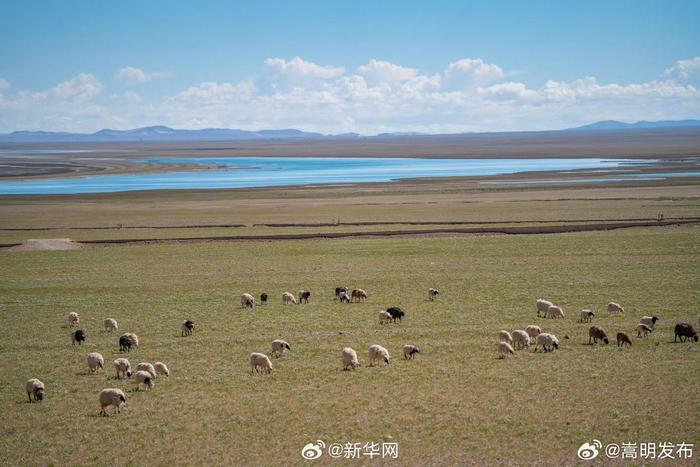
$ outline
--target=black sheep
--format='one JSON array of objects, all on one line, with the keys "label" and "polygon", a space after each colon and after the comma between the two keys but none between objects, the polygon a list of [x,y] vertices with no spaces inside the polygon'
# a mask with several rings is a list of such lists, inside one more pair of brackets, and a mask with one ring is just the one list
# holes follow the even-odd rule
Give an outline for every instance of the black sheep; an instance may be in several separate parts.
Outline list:
[{"label": "black sheep", "polygon": [[392,317],[393,322],[395,323],[398,318],[400,322],[405,315],[405,313],[401,308],[397,307],[391,307],[386,310]]},{"label": "black sheep", "polygon": [[76,341],[80,346],[86,339],[86,335],[84,331],[82,330],[77,330],[72,333],[72,344],[75,345]]},{"label": "black sheep", "polygon": [[266,293],[262,293],[260,296],[261,305],[262,304],[266,304],[266,303],[268,299],[268,294]]},{"label": "black sheep", "polygon": [[698,342],[698,333],[694,329],[689,323],[677,323],[674,329],[675,334],[674,337],[674,342],[676,342],[676,338],[680,338],[681,341],[684,342],[689,339],[691,339],[696,342]]},{"label": "black sheep", "polygon": [[125,351],[130,352],[132,344],[132,340],[128,337],[130,336],[123,335],[119,338],[120,353]]}]

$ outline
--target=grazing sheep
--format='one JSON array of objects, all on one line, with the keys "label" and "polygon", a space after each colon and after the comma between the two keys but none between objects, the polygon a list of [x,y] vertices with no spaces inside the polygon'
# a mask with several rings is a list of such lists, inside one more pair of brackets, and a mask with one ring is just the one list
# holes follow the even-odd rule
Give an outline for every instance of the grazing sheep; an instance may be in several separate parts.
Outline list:
[{"label": "grazing sheep", "polygon": [[109,318],[104,320],[104,328],[105,332],[116,332],[118,329],[118,324],[116,320],[112,318]]},{"label": "grazing sheep", "polygon": [[101,354],[96,352],[92,352],[87,355],[87,362],[90,369],[93,373],[99,370],[104,369],[104,359]]},{"label": "grazing sheep", "polygon": [[107,388],[100,391],[99,399],[101,408],[100,415],[104,416],[108,416],[106,409],[110,405],[115,407],[113,413],[120,413],[120,409],[123,404],[126,404],[128,398],[122,390],[117,388]]},{"label": "grazing sheep", "polygon": [[25,387],[30,403],[37,401],[42,401],[45,396],[45,387],[43,382],[36,378],[32,378],[26,382]]},{"label": "grazing sheep", "polygon": [[76,341],[80,346],[86,339],[86,333],[82,330],[76,330],[71,333],[72,346],[76,344]]},{"label": "grazing sheep", "polygon": [[420,349],[416,346],[412,345],[404,345],[403,348],[404,359],[413,359],[415,355],[420,353]]},{"label": "grazing sheep", "polygon": [[153,365],[151,363],[147,362],[142,362],[137,365],[136,369],[137,373],[139,371],[145,371],[151,374],[151,375],[154,380],[157,378],[157,374],[155,369]]},{"label": "grazing sheep", "polygon": [[271,345],[272,349],[272,354],[274,355],[278,355],[282,356],[286,349],[287,350],[291,350],[291,347],[286,341],[279,339],[273,341]]},{"label": "grazing sheep", "polygon": [[694,342],[698,342],[698,333],[694,329],[689,323],[677,323],[674,328],[674,342],[676,342],[676,338],[678,338],[683,342],[693,340]]},{"label": "grazing sheep", "polygon": [[546,313],[546,317],[555,319],[560,318],[564,318],[565,316],[563,311],[561,307],[554,305],[548,308]]},{"label": "grazing sheep", "polygon": [[645,337],[653,331],[652,328],[643,323],[639,323],[637,326],[638,332],[638,337]]},{"label": "grazing sheep", "polygon": [[346,291],[342,291],[338,296],[338,300],[339,299],[341,303],[349,303],[352,301]]},{"label": "grazing sheep", "polygon": [[510,344],[512,344],[513,340],[511,335],[508,331],[502,330],[498,332],[499,342],[506,342]]},{"label": "grazing sheep", "polygon": [[502,341],[497,344],[499,345],[498,346],[499,358],[505,358],[510,355],[514,354],[514,349],[509,343]]},{"label": "grazing sheep", "polygon": [[386,310],[391,316],[394,323],[395,323],[397,319],[400,323],[405,315],[405,313],[401,308],[397,307],[391,307]]},{"label": "grazing sheep", "polygon": [[559,348],[559,344],[558,340],[555,335],[548,333],[542,333],[537,336],[536,345],[534,351],[536,351],[540,345],[543,347],[544,352],[550,352],[554,350]]},{"label": "grazing sheep", "polygon": [[580,316],[579,323],[588,323],[592,322],[592,319],[595,315],[593,311],[587,309],[583,309],[580,313]]},{"label": "grazing sheep", "polygon": [[356,351],[349,347],[347,347],[342,350],[341,356],[343,363],[343,370],[346,371],[351,367],[354,371],[359,365],[359,363]]},{"label": "grazing sheep", "polygon": [[252,352],[250,356],[251,374],[266,373],[271,373],[273,369],[272,363],[267,355],[260,353]]},{"label": "grazing sheep", "polygon": [[515,349],[520,349],[529,347],[530,343],[530,337],[526,331],[520,330],[514,330],[512,334],[512,339]]},{"label": "grazing sheep", "polygon": [[157,375],[162,376],[160,375],[168,376],[168,378],[170,374],[169,369],[165,363],[161,362],[155,362],[154,365],[153,365]]},{"label": "grazing sheep", "polygon": [[128,379],[132,375],[131,366],[129,360],[125,358],[119,358],[113,361],[113,365],[116,370],[116,376],[119,380],[122,372]]},{"label": "grazing sheep", "polygon": [[310,291],[302,290],[300,290],[298,296],[299,294],[299,303],[308,303],[311,293]]},{"label": "grazing sheep", "polygon": [[153,376],[150,372],[141,370],[135,372],[134,376],[136,385],[136,391],[140,390],[140,385],[143,384],[149,389],[154,388],[155,384]]},{"label": "grazing sheep", "polygon": [[390,356],[388,350],[381,346],[376,344],[370,346],[368,354],[369,358],[369,366],[374,366],[375,361],[383,360],[387,364],[389,364]]},{"label": "grazing sheep", "polygon": [[182,322],[181,327],[181,337],[189,336],[192,335],[193,331],[195,328],[195,323],[190,320],[186,320]]},{"label": "grazing sheep", "polygon": [[367,299],[368,296],[366,292],[362,289],[354,289],[351,294],[351,301],[363,302],[363,301]]},{"label": "grazing sheep", "polygon": [[132,346],[137,348],[139,345],[138,337],[132,333],[124,333],[119,339],[120,352],[126,351],[130,352]]},{"label": "grazing sheep", "polygon": [[549,301],[542,299],[537,299],[536,304],[537,316],[546,316],[546,313],[549,307],[554,306],[552,305],[554,304]]},{"label": "grazing sheep", "polygon": [[266,293],[261,293],[260,297],[260,301],[262,305],[265,305],[267,302],[268,298],[268,294]]},{"label": "grazing sheep", "polygon": [[73,327],[79,323],[80,319],[78,313],[74,312],[70,312],[67,317],[67,321],[70,327]]},{"label": "grazing sheep", "polygon": [[609,302],[607,306],[607,311],[613,313],[624,313],[624,308],[620,305],[617,303],[613,302]]},{"label": "grazing sheep", "polygon": [[616,336],[617,340],[617,343],[618,347],[622,347],[626,344],[631,347],[632,343],[630,336],[625,332],[618,332]]},{"label": "grazing sheep", "polygon": [[242,307],[247,308],[252,308],[254,307],[255,299],[253,296],[247,293],[243,293],[240,298],[240,302]]},{"label": "grazing sheep", "polygon": [[602,327],[595,325],[590,327],[589,332],[589,345],[593,343],[597,343],[598,340],[602,340],[606,345],[609,343],[609,340],[606,333]]},{"label": "grazing sheep", "polygon": [[431,288],[428,291],[428,300],[430,301],[434,301],[437,296],[439,295],[439,291],[437,289]]},{"label": "grazing sheep", "polygon": [[534,342],[538,335],[542,333],[541,329],[539,326],[533,325],[528,325],[526,328],[526,332],[530,338],[532,343],[533,342]]},{"label": "grazing sheep", "polygon": [[641,318],[639,322],[653,329],[658,319],[656,316],[645,316]]},{"label": "grazing sheep", "polygon": [[336,299],[340,299],[341,292],[347,294],[348,290],[348,287],[336,287],[335,290],[335,295]]},{"label": "grazing sheep", "polygon": [[283,305],[296,304],[297,304],[297,302],[295,298],[292,294],[288,292],[284,292],[282,296],[282,301]]},{"label": "grazing sheep", "polygon": [[379,312],[379,325],[392,322],[393,318],[392,318],[391,314],[384,310]]}]

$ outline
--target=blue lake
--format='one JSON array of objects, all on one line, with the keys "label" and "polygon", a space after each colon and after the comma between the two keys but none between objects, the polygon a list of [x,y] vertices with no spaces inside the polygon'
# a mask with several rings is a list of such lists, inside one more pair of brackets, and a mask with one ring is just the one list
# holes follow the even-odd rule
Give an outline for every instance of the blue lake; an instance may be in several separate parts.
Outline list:
[{"label": "blue lake", "polygon": [[535,171],[566,171],[578,169],[606,169],[632,165],[639,165],[638,161],[619,159],[439,159],[383,158],[244,157],[240,158],[152,158],[143,160],[150,162],[217,165],[214,170],[142,174],[93,176],[40,179],[21,181],[0,181],[0,194],[69,194],[172,189],[211,189],[261,187],[295,185],[344,184],[371,182],[385,182],[409,178],[496,175]]}]

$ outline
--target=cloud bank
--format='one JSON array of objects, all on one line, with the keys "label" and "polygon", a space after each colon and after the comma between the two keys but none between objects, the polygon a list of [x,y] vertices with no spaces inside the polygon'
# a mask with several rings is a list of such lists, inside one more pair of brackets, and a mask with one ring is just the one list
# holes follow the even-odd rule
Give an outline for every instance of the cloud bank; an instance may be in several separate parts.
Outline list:
[{"label": "cloud bank", "polygon": [[[695,118],[700,117],[700,57],[678,60],[652,80],[638,83],[602,83],[592,75],[569,81],[549,80],[534,88],[513,79],[513,75],[499,65],[480,58],[463,58],[447,64],[440,70],[424,71],[374,58],[353,70],[332,64],[317,64],[299,57],[288,59],[274,57],[263,61],[256,78],[236,82],[210,81],[194,84],[162,99],[154,100],[133,91],[112,91],[91,73],[83,73],[45,90],[27,91],[0,78],[0,131],[31,129],[93,131],[104,127],[123,128],[160,124],[181,128],[221,127],[251,129],[291,127],[327,133],[355,132],[369,134],[390,131],[450,132],[536,130],[565,128],[600,120],[614,119],[626,121]],[[117,70],[114,77],[118,84],[134,86],[166,75],[127,66]]]}]

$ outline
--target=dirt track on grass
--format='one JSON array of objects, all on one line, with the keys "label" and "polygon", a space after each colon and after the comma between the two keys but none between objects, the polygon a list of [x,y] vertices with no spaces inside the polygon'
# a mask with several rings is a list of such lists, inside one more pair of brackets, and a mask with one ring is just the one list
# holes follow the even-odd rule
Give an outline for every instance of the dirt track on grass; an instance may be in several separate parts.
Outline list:
[{"label": "dirt track on grass", "polygon": [[88,246],[136,244],[199,242],[232,241],[265,241],[288,240],[354,238],[379,238],[394,237],[437,236],[447,234],[496,235],[549,234],[592,231],[602,231],[638,227],[659,227],[695,224],[700,224],[700,218],[690,220],[677,220],[630,222],[617,222],[582,224],[571,224],[549,225],[494,227],[468,228],[454,228],[419,230],[393,230],[362,232],[340,232],[289,234],[252,235],[223,236],[215,237],[187,237],[164,239],[119,239],[87,240],[78,243]]}]

